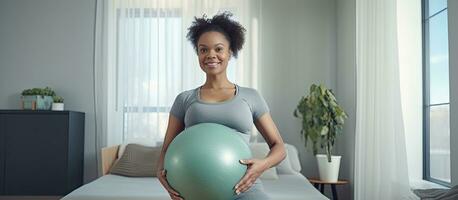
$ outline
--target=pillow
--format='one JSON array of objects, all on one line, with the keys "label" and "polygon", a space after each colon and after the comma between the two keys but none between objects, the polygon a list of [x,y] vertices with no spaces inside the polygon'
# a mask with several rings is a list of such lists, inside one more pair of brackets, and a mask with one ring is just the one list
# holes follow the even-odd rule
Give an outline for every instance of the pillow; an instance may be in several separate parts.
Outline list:
[{"label": "pillow", "polygon": [[[252,153],[253,158],[259,159],[263,159],[266,157],[270,150],[266,143],[253,143],[249,145]],[[268,179],[273,180],[278,179],[278,177],[276,167],[272,167],[263,172],[263,174],[258,178],[263,179]]]},{"label": "pillow", "polygon": [[161,151],[162,147],[150,147],[138,144],[128,144],[125,149],[122,155],[119,159],[113,166],[110,170],[110,173],[113,174],[131,177],[156,177],[157,164]]},{"label": "pillow", "polygon": [[300,163],[298,151],[296,147],[292,145],[288,144],[285,144],[286,146],[288,157],[289,160],[292,168],[295,172],[299,172],[300,174],[301,169],[301,165]]},{"label": "pillow", "polygon": [[155,146],[161,146],[162,144],[162,142],[155,142],[155,141],[143,138],[129,138],[131,139],[127,139],[124,143],[120,144],[120,146],[118,152],[118,157],[119,159],[122,155],[127,145],[132,143],[139,144],[146,146],[154,147]]}]

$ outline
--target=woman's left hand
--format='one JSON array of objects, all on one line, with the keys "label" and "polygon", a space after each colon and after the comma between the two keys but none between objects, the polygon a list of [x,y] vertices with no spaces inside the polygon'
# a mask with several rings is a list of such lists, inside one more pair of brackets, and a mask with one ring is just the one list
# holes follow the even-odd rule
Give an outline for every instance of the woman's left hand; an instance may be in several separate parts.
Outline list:
[{"label": "woman's left hand", "polygon": [[241,163],[248,166],[248,168],[244,176],[235,187],[237,195],[248,190],[255,182],[260,175],[266,170],[268,169],[268,164],[266,160],[262,159],[243,159],[245,160],[240,160],[240,164]]}]

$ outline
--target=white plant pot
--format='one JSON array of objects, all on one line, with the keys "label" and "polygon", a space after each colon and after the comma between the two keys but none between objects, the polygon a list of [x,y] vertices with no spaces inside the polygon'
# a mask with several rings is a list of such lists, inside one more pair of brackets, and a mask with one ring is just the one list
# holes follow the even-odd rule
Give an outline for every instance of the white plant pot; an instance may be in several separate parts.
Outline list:
[{"label": "white plant pot", "polygon": [[64,109],[64,103],[52,103],[52,110],[55,111],[63,111]]},{"label": "white plant pot", "polygon": [[331,156],[331,162],[328,162],[328,160],[327,155],[323,154],[317,154],[316,156],[318,164],[320,179],[320,180],[325,181],[332,182],[336,182],[338,179],[340,164],[341,156]]}]

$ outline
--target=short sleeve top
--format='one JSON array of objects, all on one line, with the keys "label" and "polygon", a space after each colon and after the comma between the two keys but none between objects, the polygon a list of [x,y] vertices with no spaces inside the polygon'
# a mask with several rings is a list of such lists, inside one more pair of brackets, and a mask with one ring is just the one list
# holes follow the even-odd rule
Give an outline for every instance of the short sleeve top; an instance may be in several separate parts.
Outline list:
[{"label": "short sleeve top", "polygon": [[236,91],[235,97],[222,102],[206,102],[200,99],[200,87],[182,92],[176,97],[171,109],[170,113],[183,122],[186,128],[201,123],[218,123],[234,129],[242,134],[243,138],[248,142],[253,123],[265,113],[269,112],[269,108],[265,100],[255,89],[239,86],[235,83]]}]

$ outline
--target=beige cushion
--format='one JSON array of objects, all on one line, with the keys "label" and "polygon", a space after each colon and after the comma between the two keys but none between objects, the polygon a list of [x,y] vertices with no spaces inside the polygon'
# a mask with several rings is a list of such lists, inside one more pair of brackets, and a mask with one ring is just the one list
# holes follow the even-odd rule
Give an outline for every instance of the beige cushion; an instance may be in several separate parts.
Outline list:
[{"label": "beige cushion", "polygon": [[[260,159],[262,159],[266,157],[270,150],[266,143],[251,143],[250,146],[253,158]],[[279,178],[277,172],[276,167],[271,167],[262,174],[259,178],[262,179],[267,179],[274,180]]]},{"label": "beige cushion", "polygon": [[159,158],[162,146],[156,147],[151,147],[138,144],[128,144],[125,149],[122,155],[119,159],[113,166],[110,170],[110,173],[113,174],[126,176],[133,177],[155,177],[156,175],[157,165]]},{"label": "beige cushion", "polygon": [[118,152],[118,157],[119,159],[122,155],[127,145],[132,143],[139,144],[146,146],[152,147],[157,146],[161,146],[162,144],[162,142],[158,143],[153,140],[145,138],[129,138],[121,144]]}]

